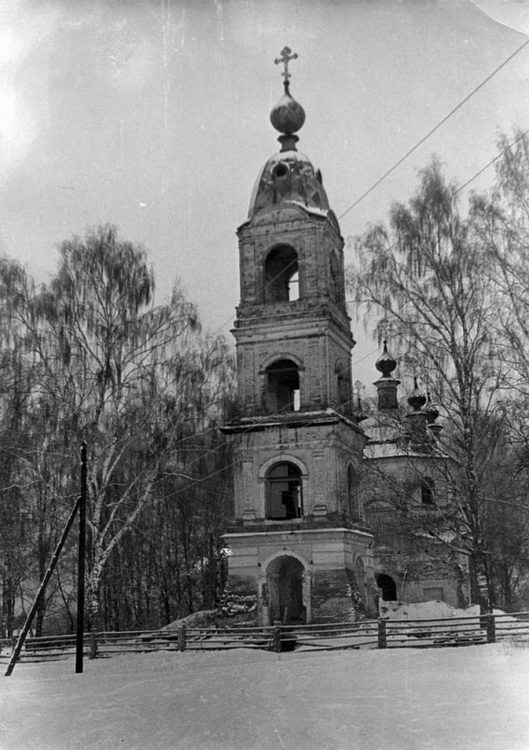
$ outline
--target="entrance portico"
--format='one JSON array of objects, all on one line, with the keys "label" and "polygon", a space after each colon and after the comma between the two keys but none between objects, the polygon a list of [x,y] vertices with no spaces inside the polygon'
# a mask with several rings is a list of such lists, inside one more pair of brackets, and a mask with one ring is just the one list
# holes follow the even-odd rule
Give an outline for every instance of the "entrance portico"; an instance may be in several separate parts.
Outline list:
[{"label": "entrance portico", "polygon": [[311,621],[311,579],[308,563],[297,554],[278,552],[263,566],[264,574],[260,580],[259,585],[260,604],[262,608],[262,620],[271,624],[278,620],[284,623],[305,623]]}]

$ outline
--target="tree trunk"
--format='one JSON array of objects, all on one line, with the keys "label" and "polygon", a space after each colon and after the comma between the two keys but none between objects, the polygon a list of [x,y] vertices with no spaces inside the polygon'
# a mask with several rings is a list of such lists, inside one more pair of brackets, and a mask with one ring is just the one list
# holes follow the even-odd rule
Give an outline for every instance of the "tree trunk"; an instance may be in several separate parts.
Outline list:
[{"label": "tree trunk", "polygon": [[3,578],[2,593],[2,625],[3,635],[8,638],[12,638],[13,634],[14,620],[14,589],[12,577],[8,574]]}]

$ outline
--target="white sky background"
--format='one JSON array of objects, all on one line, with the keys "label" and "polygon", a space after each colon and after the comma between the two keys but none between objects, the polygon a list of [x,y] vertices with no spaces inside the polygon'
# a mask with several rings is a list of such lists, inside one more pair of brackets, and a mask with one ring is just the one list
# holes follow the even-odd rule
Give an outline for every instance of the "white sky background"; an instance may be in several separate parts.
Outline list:
[{"label": "white sky background", "polygon": [[[180,276],[210,330],[229,330],[239,298],[236,228],[244,221],[253,184],[264,161],[279,148],[267,116],[282,92],[280,68],[272,63],[286,43],[300,56],[292,65],[291,92],[308,114],[298,146],[321,170],[332,207],[339,216],[397,160],[524,41],[529,30],[529,0],[312,0],[187,0],[47,0],[0,0],[0,255],[19,259],[38,280],[45,280],[55,268],[59,242],[103,221],[117,224],[121,237],[145,244],[155,268],[160,302],[168,295],[174,279]],[[436,133],[340,222],[344,238],[363,232],[367,223],[385,219],[392,200],[406,200],[417,184],[417,172],[435,153],[444,162],[447,176],[463,184],[495,155],[498,133],[529,126],[529,45],[493,78]],[[375,378],[373,345],[356,322],[354,360],[362,360],[352,376],[369,382]],[[471,187],[485,190],[494,178],[490,168]]]}]

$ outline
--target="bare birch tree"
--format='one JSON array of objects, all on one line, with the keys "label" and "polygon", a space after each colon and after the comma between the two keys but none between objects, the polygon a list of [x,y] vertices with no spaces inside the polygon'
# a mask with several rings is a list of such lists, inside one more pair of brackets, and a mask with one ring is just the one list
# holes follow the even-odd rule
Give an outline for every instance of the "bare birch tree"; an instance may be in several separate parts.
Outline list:
[{"label": "bare birch tree", "polygon": [[489,259],[476,239],[471,222],[462,217],[458,209],[456,187],[445,182],[439,164],[435,161],[422,171],[420,187],[407,206],[399,203],[392,206],[390,213],[390,230],[381,225],[371,227],[357,242],[358,258],[356,269],[350,269],[348,281],[354,292],[359,310],[378,315],[378,324],[390,328],[394,337],[393,347],[400,350],[401,358],[414,363],[415,373],[422,377],[452,427],[445,448],[461,465],[464,479],[455,502],[459,521],[466,533],[466,547],[471,559],[471,587],[474,600],[482,599],[478,583],[481,575],[490,582],[489,562],[483,526],[483,501],[478,457],[480,420],[496,408],[495,396],[504,376],[495,354],[497,345],[494,323],[497,313],[497,300],[487,283]]}]

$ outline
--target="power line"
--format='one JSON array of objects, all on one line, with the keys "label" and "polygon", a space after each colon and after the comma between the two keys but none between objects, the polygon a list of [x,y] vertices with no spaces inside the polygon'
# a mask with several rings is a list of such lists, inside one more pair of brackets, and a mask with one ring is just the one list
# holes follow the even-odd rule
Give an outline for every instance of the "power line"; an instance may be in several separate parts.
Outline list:
[{"label": "power line", "polygon": [[[356,206],[369,194],[391,173],[454,114],[495,75],[529,44],[529,38],[507,58],[493,71],[424,136],[410,149],[345,211],[340,215],[340,219]],[[456,189],[456,194],[462,190],[500,158],[505,151],[516,143],[529,132],[529,128],[521,134],[516,139],[485,165],[468,180]],[[175,448],[185,442],[205,435],[218,429],[216,425],[205,430],[182,438],[176,442]],[[291,266],[295,265],[297,260],[293,260],[276,275],[265,283],[265,288],[270,285]],[[231,438],[209,449],[202,454],[201,459],[225,445],[231,443]],[[378,348],[356,361],[357,365],[378,351]],[[210,335],[215,336],[229,321],[228,319]],[[266,415],[272,417],[276,415]],[[394,247],[396,243],[391,246]]]},{"label": "power line", "polygon": [[374,183],[348,208],[338,217],[340,220],[350,211],[354,208],[368,195],[401,164],[414,152],[455,113],[476,93],[489,81],[520,52],[529,44],[529,38],[507,58],[468,94],[444,117],[425,135],[396,162]]},{"label": "power line", "polygon": [[493,164],[509,149],[513,146],[525,136],[529,133],[529,129],[527,129],[519,135],[513,142],[509,144],[503,149],[492,159],[479,170],[469,179],[455,190],[455,194],[459,193],[462,190],[466,187],[474,180],[479,176],[488,168]]},{"label": "power line", "polygon": [[[519,135],[498,154],[455,190],[456,194],[465,188],[489,167],[499,159],[505,152],[523,138],[529,132],[529,128]],[[174,445],[174,449],[186,442],[201,437],[218,430],[218,425],[214,425],[206,429],[181,438]],[[192,461],[189,465],[193,464],[232,442],[232,437],[216,445],[207,449],[196,459]],[[295,264],[297,260],[293,260],[283,269],[265,284],[265,288],[274,281],[291,266]],[[356,366],[379,351],[378,348],[352,363]],[[285,410],[290,411],[288,406],[279,411],[274,414],[265,415],[269,418],[279,417]],[[391,244],[389,249],[391,250],[397,245],[396,241]],[[340,405],[342,407],[353,401],[352,399]],[[253,427],[249,427],[242,431],[245,432],[250,431]],[[345,300],[346,304],[354,302],[354,300]],[[219,329],[211,335],[215,336]],[[529,43],[529,39],[523,46]],[[348,369],[345,367],[343,373]],[[66,456],[66,454],[57,454],[62,455]]]},{"label": "power line", "polygon": [[[425,135],[396,162],[351,205],[337,218],[340,220],[366,197],[387,177],[416,150],[472,97],[476,93],[504,67],[520,52],[529,44],[529,38],[498,66],[468,94],[444,117]],[[219,333],[231,319],[231,317],[215,329],[212,335]],[[267,282],[266,281],[265,287],[272,284],[286,269],[282,269],[279,273]],[[483,168],[483,172],[495,160],[493,160]],[[462,189],[469,183],[466,183],[458,189]],[[293,265],[297,261],[293,260],[289,265]],[[471,179],[474,179],[479,175],[477,174]]]}]

